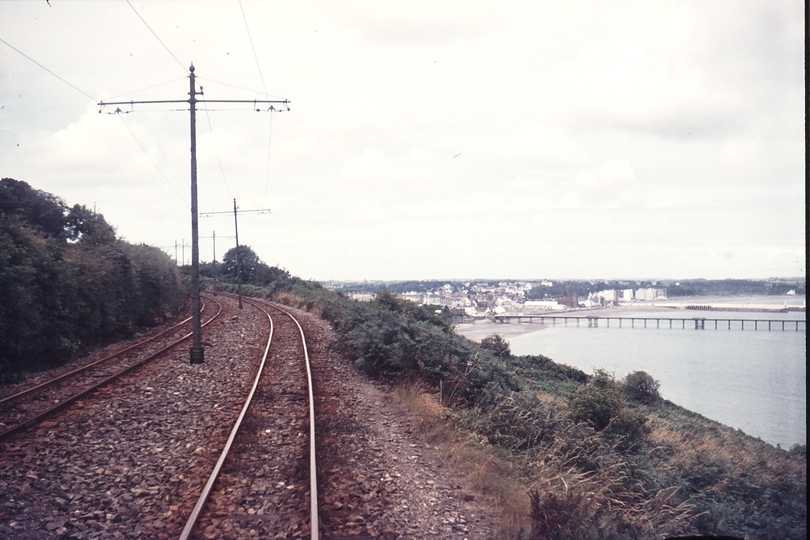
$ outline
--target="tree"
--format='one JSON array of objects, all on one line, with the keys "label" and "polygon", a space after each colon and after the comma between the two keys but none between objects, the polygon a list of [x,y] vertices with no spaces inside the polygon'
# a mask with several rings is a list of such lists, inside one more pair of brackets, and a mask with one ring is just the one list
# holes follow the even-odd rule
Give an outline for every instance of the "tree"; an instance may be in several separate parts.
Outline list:
[{"label": "tree", "polygon": [[634,371],[626,376],[624,384],[625,392],[631,399],[644,403],[649,404],[657,402],[660,398],[659,389],[661,384],[650,375],[644,371]]},{"label": "tree", "polygon": [[131,334],[138,326],[155,324],[176,312],[182,299],[182,293],[173,262],[157,248],[130,245],[115,238],[115,231],[102,216],[78,204],[69,209],[57,196],[34,189],[25,182],[5,178],[0,181],[0,323],[0,382],[14,379],[19,372],[58,364],[89,345]]},{"label": "tree", "polygon": [[258,256],[251,248],[245,245],[241,245],[227,251],[223,257],[223,275],[227,278],[236,279],[237,263],[237,253],[238,257],[239,267],[241,274],[241,281],[244,283],[252,282],[256,275],[258,268],[263,265]]},{"label": "tree", "polygon": [[65,219],[65,226],[67,237],[71,241],[95,246],[112,243],[116,238],[115,229],[107,223],[103,216],[90,210],[83,205],[76,204],[69,210]]},{"label": "tree", "polygon": [[25,182],[4,177],[0,182],[0,218],[15,218],[51,237],[59,237],[63,235],[65,223],[64,217],[67,210],[65,203],[58,197],[40,190],[35,189]]},{"label": "tree", "polygon": [[481,348],[492,351],[495,355],[495,356],[501,360],[508,360],[511,355],[511,352],[508,341],[498,334],[493,334],[487,337],[486,337],[481,340]]}]

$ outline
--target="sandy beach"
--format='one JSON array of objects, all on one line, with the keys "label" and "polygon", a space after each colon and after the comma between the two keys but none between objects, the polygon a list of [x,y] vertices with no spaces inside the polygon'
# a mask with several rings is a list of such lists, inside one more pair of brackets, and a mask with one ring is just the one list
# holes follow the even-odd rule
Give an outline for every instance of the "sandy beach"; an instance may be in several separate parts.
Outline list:
[{"label": "sandy beach", "polygon": [[517,324],[495,323],[490,320],[484,320],[471,323],[466,323],[454,325],[456,332],[474,341],[479,341],[484,338],[493,334],[498,334],[507,339],[513,337],[547,328],[547,325],[539,323],[523,323]]}]

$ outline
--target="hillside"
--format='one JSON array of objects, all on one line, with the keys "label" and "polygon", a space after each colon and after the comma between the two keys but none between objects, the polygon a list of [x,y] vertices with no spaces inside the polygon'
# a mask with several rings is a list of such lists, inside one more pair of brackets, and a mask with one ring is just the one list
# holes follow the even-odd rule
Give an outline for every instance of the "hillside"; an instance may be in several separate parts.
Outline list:
[{"label": "hillside", "polygon": [[[587,374],[543,356],[513,356],[506,341],[494,335],[479,346],[454,333],[450,320],[382,290],[372,302],[356,302],[311,282],[274,281],[271,289],[249,288],[249,294],[273,296],[276,300],[314,312],[330,322],[337,333],[335,347],[360,370],[411,395],[425,432],[447,450],[448,458],[475,477],[480,488],[502,509],[503,529],[526,538],[649,538],[690,534],[725,535],[756,539],[806,538],[806,445],[782,450],[661,399],[653,375],[635,371],[622,381],[604,373]],[[487,473],[482,475],[479,463],[487,463]]]}]

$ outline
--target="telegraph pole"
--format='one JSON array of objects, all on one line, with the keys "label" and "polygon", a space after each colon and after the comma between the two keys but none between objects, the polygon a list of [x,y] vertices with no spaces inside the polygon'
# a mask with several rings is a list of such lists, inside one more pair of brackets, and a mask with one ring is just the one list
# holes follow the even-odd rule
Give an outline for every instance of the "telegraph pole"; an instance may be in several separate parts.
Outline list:
[{"label": "telegraph pole", "polygon": [[[215,231],[212,231],[212,236],[208,237],[199,237],[202,238],[213,238],[213,265],[214,287],[214,296],[216,296],[217,272],[216,244],[217,235]],[[232,236],[224,236],[220,235],[220,238],[235,238]]]},{"label": "telegraph pole", "polygon": [[191,156],[191,207],[192,241],[191,297],[192,323],[192,347],[190,351],[190,364],[200,364],[204,362],[204,351],[201,344],[200,297],[199,262],[198,217],[197,182],[196,139],[196,113],[197,93],[195,82],[194,67],[192,63],[189,69],[190,91],[189,89]]},{"label": "telegraph pole", "polygon": [[[237,281],[238,303],[239,308],[243,309],[241,290],[241,270],[239,248],[238,225],[238,221],[237,216],[239,212],[244,213],[270,213],[271,209],[239,210],[235,198],[233,200],[233,209],[235,233],[236,244],[236,248],[235,252],[236,256],[236,275]],[[204,212],[200,215],[207,216],[217,214],[231,213],[228,211],[222,211],[220,212]]]},{"label": "telegraph pole", "polygon": [[[204,351],[201,344],[200,300],[198,226],[197,189],[196,132],[196,103],[252,103],[255,110],[260,111],[257,107],[261,104],[269,104],[268,111],[276,111],[274,104],[282,104],[289,112],[289,100],[211,100],[197,99],[196,95],[203,95],[203,87],[198,93],[196,89],[194,67],[192,63],[189,68],[189,100],[159,100],[116,102],[99,102],[100,114],[105,106],[120,105],[150,104],[189,103],[190,114],[191,162],[191,198],[192,244],[191,298],[192,304],[192,347],[190,351],[190,364],[199,364],[204,362]],[[123,113],[119,107],[114,112],[109,114]]]},{"label": "telegraph pole", "polygon": [[243,309],[241,290],[241,274],[239,250],[238,228],[237,211],[237,207],[236,200],[234,197],[234,206],[233,210],[234,216],[235,233],[236,247],[236,271],[237,283],[238,301],[238,305],[239,309]]}]

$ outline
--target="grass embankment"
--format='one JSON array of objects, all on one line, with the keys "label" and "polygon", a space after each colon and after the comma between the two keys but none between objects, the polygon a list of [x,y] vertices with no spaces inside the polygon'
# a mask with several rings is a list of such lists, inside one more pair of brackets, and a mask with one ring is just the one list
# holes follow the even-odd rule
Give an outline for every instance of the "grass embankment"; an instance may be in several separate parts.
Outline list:
[{"label": "grass embankment", "polygon": [[724,535],[760,539],[806,538],[806,447],[781,450],[660,399],[654,378],[640,371],[619,382],[603,371],[590,375],[540,356],[513,356],[504,340],[493,336],[477,345],[454,333],[448,319],[384,293],[369,303],[354,302],[311,283],[298,280],[272,288],[276,300],[317,313],[333,324],[337,334],[336,346],[364,372],[390,381],[421,420],[424,430],[503,512],[503,537],[540,539],[649,538],[691,534]]},{"label": "grass embankment", "polygon": [[541,391],[536,396],[548,414],[544,420],[562,420],[562,426],[542,444],[519,446],[521,440],[503,428],[529,419],[536,416],[514,398],[502,401],[499,406],[486,412],[477,407],[468,410],[441,405],[439,393],[421,384],[409,382],[395,386],[396,394],[418,420],[423,433],[444,452],[454,465],[465,472],[475,487],[501,509],[504,538],[656,538],[679,534],[735,535],[744,538],[806,538],[806,457],[800,449],[785,451],[664,401],[652,406],[638,405],[647,419],[648,432],[630,448],[623,447],[620,440],[565,422],[569,399]]}]

